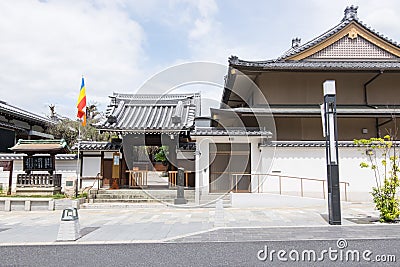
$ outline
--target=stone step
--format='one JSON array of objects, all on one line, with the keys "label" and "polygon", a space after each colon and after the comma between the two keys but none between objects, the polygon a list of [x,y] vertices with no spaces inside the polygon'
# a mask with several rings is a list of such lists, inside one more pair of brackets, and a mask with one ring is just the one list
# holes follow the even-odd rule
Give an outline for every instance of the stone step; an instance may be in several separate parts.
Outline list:
[{"label": "stone step", "polygon": [[[155,196],[143,195],[97,195],[96,197],[92,197],[92,199],[106,199],[104,200],[111,199],[117,200],[130,199],[174,199],[178,196],[174,195],[159,195]],[[191,195],[185,195],[185,198],[190,199],[194,199],[195,197],[194,195],[190,196]]]},{"label": "stone step", "polygon": [[[177,193],[176,190],[127,190],[121,191],[117,190],[113,190],[111,191],[100,191],[96,194],[99,195],[111,195],[115,196],[124,195],[134,195],[145,196],[149,195],[154,196],[176,196]],[[194,197],[195,192],[192,190],[185,190],[185,195],[191,196],[193,195]]]},{"label": "stone step", "polygon": [[95,199],[94,198],[93,203],[165,203],[173,203],[174,201],[174,199]]},{"label": "stone step", "polygon": [[[124,196],[126,197],[121,196],[115,197],[117,196],[105,196],[107,197],[102,197],[92,198],[92,199],[100,201],[101,200],[110,200],[115,201],[124,200],[128,200],[147,199],[152,200],[167,199],[172,199],[172,200],[176,198],[176,196],[166,197],[165,196],[161,197],[140,196]],[[185,198],[189,200],[193,200],[195,199],[194,196],[192,197],[185,196]]]},{"label": "stone step", "polygon": [[86,203],[81,205],[82,210],[83,209],[128,209],[149,208],[168,208],[168,205],[167,205],[163,203],[152,202],[142,203],[124,203],[118,202],[120,203]]},{"label": "stone step", "polygon": [[205,194],[207,195],[202,195],[200,198],[200,205],[204,206],[205,207],[215,207],[216,204],[219,199],[223,199],[222,200],[223,207],[231,207],[231,201],[230,194]]},{"label": "stone step", "polygon": [[[159,194],[168,193],[176,193],[177,190],[175,189],[125,189],[107,190],[101,189],[96,193],[101,194],[127,194],[144,192],[155,193],[153,194],[161,193]],[[191,193],[192,191],[193,195],[195,190],[189,189],[185,189],[185,194],[186,192]]]}]

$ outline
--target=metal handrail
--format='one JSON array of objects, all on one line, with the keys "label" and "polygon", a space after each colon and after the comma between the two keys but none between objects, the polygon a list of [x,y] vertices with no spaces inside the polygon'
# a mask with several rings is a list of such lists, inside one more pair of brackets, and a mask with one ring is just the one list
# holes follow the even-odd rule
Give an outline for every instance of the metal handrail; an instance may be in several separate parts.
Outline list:
[{"label": "metal handrail", "polygon": [[[303,180],[314,181],[322,182],[323,194],[324,199],[326,198],[325,191],[325,184],[326,180],[313,178],[299,177],[285,175],[269,174],[259,174],[237,173],[233,173],[230,175],[235,176],[236,184],[237,182],[237,178],[239,175],[242,176],[257,176],[257,192],[260,193],[260,181],[259,176],[270,176],[279,177],[279,194],[282,195],[282,178],[284,178],[295,179],[300,180],[301,186],[301,197],[304,197],[304,195]],[[349,182],[339,182],[339,184],[343,184],[344,185],[345,195],[345,201],[349,200],[348,199],[347,194],[347,186],[350,186]]]}]

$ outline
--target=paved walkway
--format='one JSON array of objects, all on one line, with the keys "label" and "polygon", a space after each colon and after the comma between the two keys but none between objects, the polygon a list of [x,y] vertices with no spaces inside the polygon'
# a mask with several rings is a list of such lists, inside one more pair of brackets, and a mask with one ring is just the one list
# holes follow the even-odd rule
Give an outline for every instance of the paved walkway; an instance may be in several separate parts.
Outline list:
[{"label": "paved walkway", "polygon": [[[96,210],[79,209],[80,223],[82,236],[76,243],[129,242],[189,242],[195,240],[213,241],[224,240],[236,240],[231,238],[232,232],[243,233],[247,231],[254,231],[247,237],[257,235],[258,230],[242,230],[247,228],[260,229],[272,229],[264,238],[273,238],[277,228],[298,227],[329,227],[326,221],[326,207],[321,206],[309,207],[300,209],[296,208],[248,208],[244,209],[232,208],[217,209],[213,208],[191,208],[193,209],[166,207],[161,205],[156,208],[153,204],[152,208],[143,208]],[[0,212],[0,245],[43,242],[54,243],[57,237],[61,214],[61,211],[33,211],[29,212],[18,211]],[[373,227],[378,225],[374,225],[378,215],[371,204],[342,204],[343,227],[352,226],[355,230],[364,226],[360,224],[368,224]],[[298,228],[302,236],[316,236],[303,229]],[[280,230],[289,237],[296,231]],[[398,223],[388,226],[398,229]],[[231,229],[224,232],[220,229]],[[224,233],[215,235],[215,233]]]}]

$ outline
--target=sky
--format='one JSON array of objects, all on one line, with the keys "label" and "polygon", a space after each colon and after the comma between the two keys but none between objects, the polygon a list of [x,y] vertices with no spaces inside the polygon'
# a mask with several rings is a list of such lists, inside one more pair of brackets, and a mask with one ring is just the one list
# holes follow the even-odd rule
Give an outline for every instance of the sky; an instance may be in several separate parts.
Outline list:
[{"label": "sky", "polygon": [[[97,104],[100,110],[104,111],[113,92],[134,93],[152,76],[165,69],[178,64],[197,61],[217,63],[227,65],[229,56],[234,55],[246,60],[264,60],[276,58],[290,48],[292,38],[299,37],[303,43],[321,34],[339,23],[347,6],[353,5],[358,6],[358,17],[369,26],[392,39],[400,43],[400,15],[400,0],[337,0],[333,1],[313,0],[220,0],[60,0],[1,0],[0,5],[0,100],[43,116],[49,115],[49,105],[55,105],[57,114],[72,118],[76,117],[76,105],[82,75],[85,79],[88,104]],[[207,95],[213,95],[216,104],[221,97],[222,88],[209,87],[198,90]]]}]

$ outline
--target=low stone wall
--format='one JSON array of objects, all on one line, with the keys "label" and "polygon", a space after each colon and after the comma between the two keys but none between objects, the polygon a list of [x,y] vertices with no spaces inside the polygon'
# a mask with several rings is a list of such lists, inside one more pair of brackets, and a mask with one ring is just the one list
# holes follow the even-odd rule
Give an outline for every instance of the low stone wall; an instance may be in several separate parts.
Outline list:
[{"label": "low stone wall", "polygon": [[62,210],[66,208],[74,207],[79,209],[81,204],[85,203],[85,199],[83,198],[73,200],[71,199],[63,199],[41,198],[15,198],[11,197],[9,198],[0,198],[0,210],[7,211],[27,211],[50,210],[50,211],[57,210]]}]

